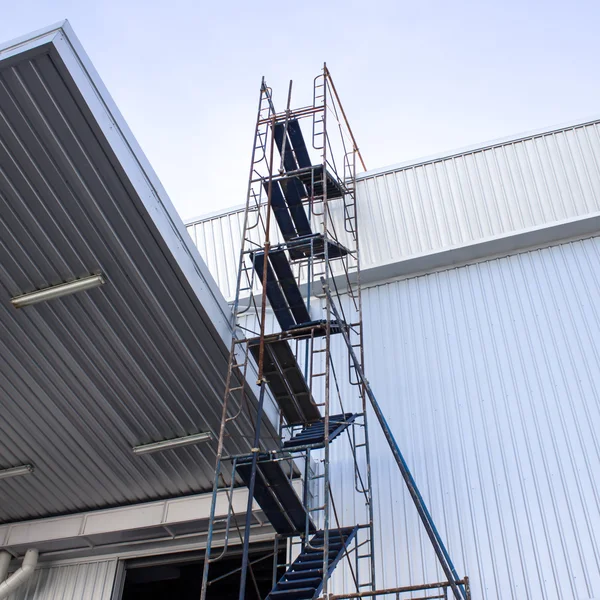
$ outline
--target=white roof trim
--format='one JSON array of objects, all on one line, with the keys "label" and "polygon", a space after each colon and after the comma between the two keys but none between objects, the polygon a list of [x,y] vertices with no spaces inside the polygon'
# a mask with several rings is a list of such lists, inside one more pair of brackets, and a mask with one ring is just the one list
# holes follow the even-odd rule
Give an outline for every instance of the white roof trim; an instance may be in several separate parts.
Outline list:
[{"label": "white roof trim", "polygon": [[[140,544],[159,543],[188,539],[192,536],[206,536],[206,528],[211,506],[212,493],[197,495],[114,508],[80,513],[58,517],[19,522],[0,526],[0,547],[20,556],[28,547],[39,547],[45,559],[72,554],[85,550],[88,556],[91,549],[94,555],[118,552],[129,552]],[[232,506],[236,514],[245,514],[248,497],[247,488],[234,488]],[[227,517],[228,498],[226,490],[220,490],[217,499],[215,518],[223,520]],[[269,525],[258,504],[253,502],[253,519],[256,526]],[[297,492],[301,494],[302,482],[298,479],[293,482]],[[187,523],[185,533],[178,534],[175,527]],[[219,540],[223,535],[222,527],[215,531]],[[231,528],[235,532],[235,526],[232,522]],[[155,535],[147,535],[149,531]]]}]

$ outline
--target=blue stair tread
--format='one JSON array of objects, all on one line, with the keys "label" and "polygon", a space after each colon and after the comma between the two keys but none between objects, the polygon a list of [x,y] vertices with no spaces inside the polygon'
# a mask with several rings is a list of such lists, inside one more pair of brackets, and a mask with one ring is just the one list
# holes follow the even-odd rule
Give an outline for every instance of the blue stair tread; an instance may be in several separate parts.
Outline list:
[{"label": "blue stair tread", "polygon": [[312,569],[307,569],[291,570],[287,571],[285,575],[286,579],[280,581],[284,582],[305,579],[311,577],[318,579],[322,579],[322,568],[314,568]]},{"label": "blue stair tread", "polygon": [[[272,262],[267,260],[266,285],[266,294],[276,317],[282,329],[285,330],[292,328],[296,323],[288,302],[281,288],[272,266]],[[252,254],[253,266],[258,276],[260,282],[262,283],[264,279],[264,268],[265,264],[264,257],[264,252]]]},{"label": "blue stair tread", "polygon": [[311,320],[304,298],[303,298],[288,260],[285,252],[281,250],[275,251],[269,253],[269,258],[292,313],[297,324],[307,322]]},{"label": "blue stair tread", "polygon": [[[275,250],[267,253],[266,294],[282,330],[288,330],[298,325],[311,321],[310,315],[295,278],[285,252],[281,250]],[[253,266],[261,283],[264,281],[265,256],[264,251],[252,253]]]},{"label": "blue stair tread", "polygon": [[[323,564],[324,550],[313,549],[324,543],[325,531],[319,531],[311,538],[305,551],[298,556],[265,600],[288,600],[295,599],[312,600],[318,597],[321,591],[323,583]],[[328,535],[331,541],[328,549],[327,576],[331,574],[344,554],[345,550],[355,537],[358,527],[347,527],[328,531]]]},{"label": "blue stair tread", "polygon": [[299,236],[310,235],[312,231],[302,199],[308,196],[306,188],[302,183],[299,178],[291,177],[277,181],[283,194],[291,216]]},{"label": "blue stair tread", "polygon": [[294,119],[288,122],[288,134],[295,153],[298,165],[301,168],[305,168],[311,165],[311,163],[306,144],[303,137],[298,120]]},{"label": "blue stair tread", "polygon": [[[325,438],[324,417],[318,421],[307,425],[297,434],[283,444],[283,449],[288,449],[316,444],[325,445]],[[350,413],[329,416],[329,442],[333,441],[337,437],[351,424],[355,421],[357,415]]]},{"label": "blue stair tread", "polygon": [[312,587],[307,588],[300,588],[292,590],[282,590],[272,591],[266,598],[273,600],[278,599],[293,600],[308,600],[312,599],[316,597],[316,588]]},{"label": "blue stair tread", "polygon": [[[302,424],[320,419],[321,414],[314,400],[301,370],[289,344],[286,340],[275,340],[265,344],[263,367],[263,372],[270,390],[278,404],[288,424]],[[257,363],[259,359],[259,350],[258,339],[250,341],[250,350]]]},{"label": "blue stair tread", "polygon": [[[285,135],[286,132],[285,127],[285,123],[281,122],[274,125],[274,137],[280,156],[284,151],[283,160],[283,164],[286,171],[294,171],[298,170],[299,166],[289,135],[289,120],[288,123],[288,135]],[[285,138],[285,152],[283,147],[284,143]]]},{"label": "blue stair tread", "polygon": [[[297,238],[299,235],[295,224],[292,218],[286,201],[280,186],[278,182],[272,182],[271,201],[271,205],[275,218],[284,238],[286,241]],[[265,193],[268,193],[268,189],[265,184]]]},{"label": "blue stair tread", "polygon": [[[273,204],[274,194],[281,194],[284,198],[298,235],[307,235],[311,233],[310,224],[301,200],[308,195],[304,184],[296,176],[271,183],[271,203]],[[284,165],[285,171],[298,171],[299,165],[293,147],[288,136],[287,136],[284,155]],[[280,155],[283,150],[284,132],[284,125],[280,123],[275,125],[274,136]],[[280,200],[278,197],[277,202],[280,206]]]},{"label": "blue stair tread", "polygon": [[[296,179],[293,184],[288,184],[289,180],[277,181],[273,181],[271,185],[271,206],[278,225],[286,241],[302,236],[313,235],[308,217],[304,208],[302,198],[306,196],[306,191],[300,181]],[[268,186],[264,182],[265,193],[268,193]]]},{"label": "blue stair tread", "polygon": [[278,587],[279,585],[280,590],[286,590],[290,589],[312,587],[317,588],[321,581],[321,577],[319,575],[318,577],[314,577],[294,579],[288,579],[288,580],[279,582]]},{"label": "blue stair tread", "polygon": [[[306,526],[307,516],[306,510],[283,469],[281,461],[269,460],[269,456],[261,455],[258,462],[254,493],[255,499],[277,532],[281,534],[290,535],[304,532]],[[252,456],[237,461],[237,472],[246,485],[250,483]],[[309,530],[315,531],[315,527],[309,518]]]}]

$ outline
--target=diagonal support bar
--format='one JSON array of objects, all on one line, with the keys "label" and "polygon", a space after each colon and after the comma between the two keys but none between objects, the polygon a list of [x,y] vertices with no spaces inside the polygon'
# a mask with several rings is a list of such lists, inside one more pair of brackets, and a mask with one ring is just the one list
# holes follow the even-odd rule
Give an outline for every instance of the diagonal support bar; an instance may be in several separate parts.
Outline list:
[{"label": "diagonal support bar", "polygon": [[[363,385],[370,402],[403,477],[421,520],[456,600],[468,600],[464,586],[455,584],[459,578],[445,546],[429,512],[391,430],[378,403],[351,344],[346,330],[343,327],[341,332],[346,343],[356,371]],[[333,314],[338,321],[340,316],[334,302],[328,285],[322,276],[321,282]]]}]

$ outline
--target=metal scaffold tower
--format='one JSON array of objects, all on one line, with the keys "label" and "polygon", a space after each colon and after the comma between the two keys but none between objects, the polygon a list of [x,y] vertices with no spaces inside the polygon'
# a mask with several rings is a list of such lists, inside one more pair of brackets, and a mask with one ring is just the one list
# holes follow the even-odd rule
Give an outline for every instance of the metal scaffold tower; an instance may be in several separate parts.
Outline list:
[{"label": "metal scaffold tower", "polygon": [[[468,578],[460,580],[364,374],[364,358],[356,179],[357,160],[365,167],[327,67],[314,79],[312,104],[291,110],[292,86],[290,82],[285,111],[275,111],[271,90],[262,79],[233,309],[235,323],[219,438],[201,596],[205,600],[211,588],[210,566],[225,556],[235,531],[243,545],[241,568],[229,575],[240,575],[239,599],[260,597],[249,559],[254,501],[276,531],[272,587],[267,600],[288,599],[395,597],[418,590],[437,590],[439,594],[428,598],[447,598],[450,591],[457,600],[469,600]],[[403,588],[377,589],[376,580],[373,505],[368,416],[375,416],[381,426],[443,570],[446,581]],[[243,412],[255,425],[248,454],[226,454],[227,440]],[[330,593],[333,570],[342,562],[355,591],[335,596]],[[243,527],[234,511],[233,488],[242,483],[249,489]],[[216,508],[224,490],[227,497],[226,518]],[[264,428],[276,429],[277,445],[269,444]],[[344,464],[344,484],[332,470]],[[279,548],[285,548],[286,561],[281,564]],[[258,403],[249,389],[256,382]]]}]

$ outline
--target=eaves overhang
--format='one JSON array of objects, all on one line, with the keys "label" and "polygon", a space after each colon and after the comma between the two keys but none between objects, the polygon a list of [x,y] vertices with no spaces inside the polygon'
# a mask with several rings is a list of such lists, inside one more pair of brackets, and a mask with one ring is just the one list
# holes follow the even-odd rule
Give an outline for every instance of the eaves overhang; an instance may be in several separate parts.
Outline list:
[{"label": "eaves overhang", "polygon": [[[211,488],[232,329],[231,312],[159,181],[67,22],[0,46],[0,413],[0,468],[33,463],[34,473],[0,481],[0,523],[205,492]],[[10,300],[36,290],[101,273],[107,281],[101,287],[17,309]],[[212,442],[135,457],[133,446],[206,431],[214,433]],[[225,450],[233,453],[249,451],[253,427],[248,410],[241,413]],[[269,421],[265,426],[264,447],[273,447],[274,430]],[[249,405],[256,403],[250,388]]]}]

